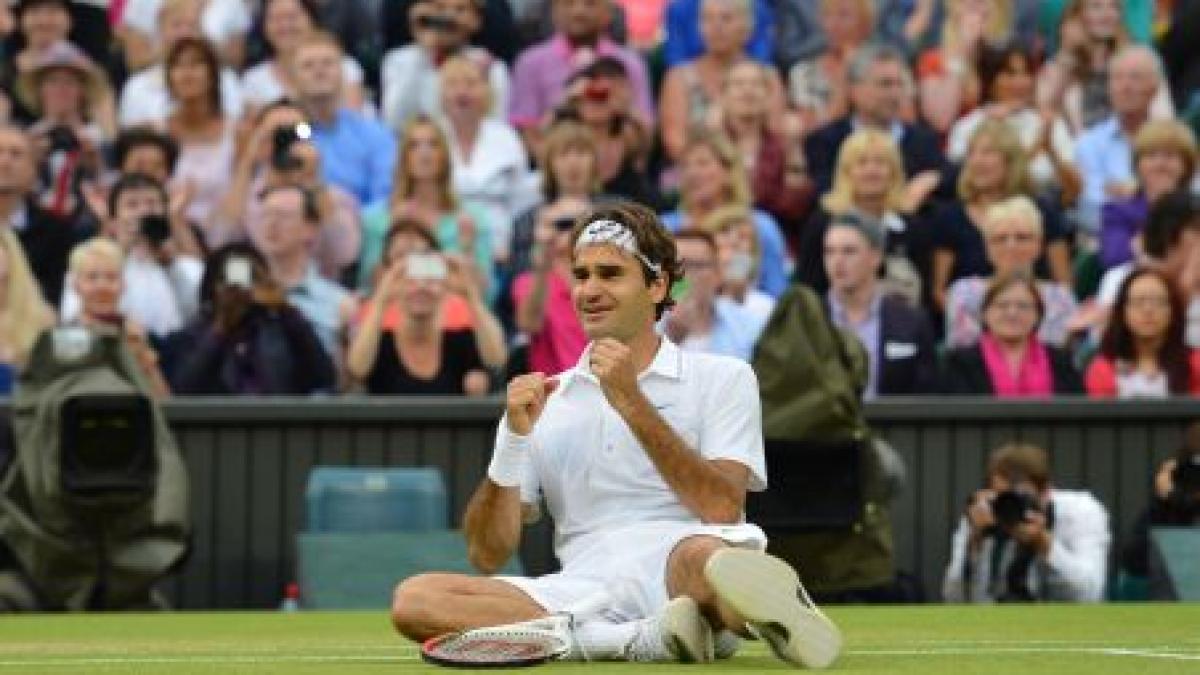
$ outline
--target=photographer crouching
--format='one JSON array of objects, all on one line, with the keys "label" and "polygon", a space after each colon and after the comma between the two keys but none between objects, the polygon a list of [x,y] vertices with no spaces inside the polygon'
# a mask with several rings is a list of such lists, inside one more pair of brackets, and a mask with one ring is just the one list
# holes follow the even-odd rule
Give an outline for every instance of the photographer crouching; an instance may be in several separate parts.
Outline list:
[{"label": "photographer crouching", "polygon": [[1106,564],[1111,538],[1106,510],[1089,492],[1052,488],[1048,456],[1042,448],[1022,443],[1012,443],[996,449],[988,459],[987,486],[972,495],[952,539],[951,559],[943,582],[943,597],[950,602],[1096,602],[1102,599],[1106,576]]},{"label": "photographer crouching", "polygon": [[1126,572],[1137,577],[1150,577],[1150,529],[1158,527],[1200,527],[1200,422],[1192,424],[1187,430],[1183,441],[1173,457],[1166,460],[1160,465],[1155,475],[1152,500],[1148,508],[1136,522],[1131,541],[1124,549],[1122,556],[1123,567]]}]

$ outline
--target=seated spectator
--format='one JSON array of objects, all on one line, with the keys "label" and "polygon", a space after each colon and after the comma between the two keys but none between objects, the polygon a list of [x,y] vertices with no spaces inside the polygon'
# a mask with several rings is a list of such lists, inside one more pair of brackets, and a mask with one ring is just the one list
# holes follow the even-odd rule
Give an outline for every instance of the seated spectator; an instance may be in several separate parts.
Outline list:
[{"label": "seated spectator", "polygon": [[720,294],[722,283],[716,242],[712,235],[701,230],[690,230],[677,233],[675,239],[678,258],[684,270],[685,276],[672,291],[674,304],[662,320],[663,333],[683,350],[723,355],[749,361],[755,344],[766,322]]},{"label": "seated spectator", "polygon": [[70,223],[55,217],[38,206],[34,198],[35,164],[33,143],[28,135],[15,127],[0,126],[0,225],[16,232],[44,300],[56,307],[62,295],[63,281],[68,265],[68,257],[77,237]]},{"label": "seated spectator", "polygon": [[318,197],[305,187],[294,185],[268,186],[259,198],[261,209],[257,215],[258,221],[249,225],[255,248],[262,252],[274,281],[283,289],[289,304],[300,312],[311,325],[327,354],[336,363],[341,363],[345,327],[353,315],[354,303],[349,293],[341,286],[321,276],[318,272],[313,250],[322,222]]},{"label": "seated spectator", "polygon": [[[219,62],[234,68],[241,68],[245,55],[246,37],[251,27],[251,17],[248,3],[243,0],[205,0],[200,17],[203,38],[210,42],[219,55]],[[157,50],[163,48],[155,19],[161,10],[164,0],[127,0],[119,11],[119,31],[121,46],[128,66],[135,71],[152,64]]]},{"label": "seated spectator", "polygon": [[717,260],[722,280],[721,295],[765,323],[775,308],[775,298],[755,287],[755,281],[759,278],[762,256],[760,241],[756,229],[753,211],[743,206],[726,206],[713,211],[701,224],[700,230],[712,235],[717,245]]},{"label": "seated spectator", "polygon": [[177,394],[200,395],[300,395],[333,392],[336,379],[335,367],[310,325],[299,311],[289,306],[284,291],[273,278],[262,255],[247,243],[234,243],[220,248],[209,257],[201,287],[200,314],[183,330],[169,337],[163,352],[171,355],[169,369],[172,387]]},{"label": "seated spectator", "polygon": [[64,323],[119,331],[142,373],[151,392],[157,400],[170,397],[170,389],[159,367],[158,356],[141,325],[133,318],[126,317],[122,312],[121,304],[125,295],[125,280],[121,270],[126,269],[123,251],[118,243],[106,237],[96,237],[76,246],[70,253],[70,276],[72,280],[71,290],[79,300],[79,309],[76,315],[68,319],[64,317]]},{"label": "seated spectator", "polygon": [[1015,273],[992,279],[982,301],[983,332],[977,345],[947,351],[943,360],[942,389],[947,394],[986,395],[1001,398],[1047,398],[1057,395],[1083,393],[1082,382],[1068,354],[1042,343],[1037,337],[1038,327],[1045,317],[1045,310],[1036,281],[1028,274]]},{"label": "seated spectator", "polygon": [[293,103],[277,102],[263,111],[247,140],[240,142],[239,156],[224,199],[203,228],[205,241],[209,248],[217,248],[229,243],[259,236],[253,227],[261,222],[260,213],[262,204],[259,196],[265,188],[299,184],[315,195],[321,218],[320,232],[313,251],[320,274],[332,280],[338,280],[357,259],[362,241],[362,230],[357,199],[340,187],[326,182],[322,172],[323,156],[313,141],[309,118]]},{"label": "seated spectator", "polygon": [[519,136],[510,126],[487,115],[493,93],[481,67],[469,58],[456,56],[449,59],[441,67],[442,96],[441,112],[445,122],[455,192],[463,199],[478,204],[487,211],[492,235],[492,257],[501,262],[508,260],[513,218],[524,208],[528,160]]},{"label": "seated spectator", "polygon": [[[1150,43],[1154,30],[1152,24],[1157,22],[1154,16],[1160,13],[1154,6],[1157,0],[1098,0],[1095,7],[1089,8],[1090,23],[1113,34],[1118,30],[1130,41],[1142,44]],[[1068,9],[1077,15],[1084,9],[1072,0],[1038,0],[1037,33],[1036,40],[1042,43],[1047,54],[1054,54],[1060,51],[1068,44],[1081,44],[1085,40],[1084,29],[1079,20],[1065,21]],[[1111,28],[1114,15],[1120,25],[1117,29]],[[1088,32],[1098,32],[1093,28],[1088,28]]]},{"label": "seated spectator", "polygon": [[1103,337],[1100,352],[1087,369],[1086,383],[1089,396],[1105,398],[1165,398],[1178,395],[1200,396],[1200,351],[1189,348],[1185,341],[1186,307],[1173,281],[1163,273],[1153,269],[1140,269],[1132,273],[1121,286]]},{"label": "seated spectator", "polygon": [[1105,270],[1133,259],[1131,244],[1144,225],[1150,205],[1164,195],[1177,190],[1189,188],[1196,173],[1197,157],[1197,140],[1188,127],[1174,120],[1150,121],[1140,129],[1134,140],[1132,161],[1138,191],[1130,197],[1112,199],[1104,204],[1101,213],[1100,248],[1099,253],[1101,263]]},{"label": "seated spectator", "polygon": [[1146,47],[1132,46],[1123,49],[1112,57],[1107,73],[1108,93],[1111,103],[1112,114],[1080,134],[1076,143],[1076,164],[1084,182],[1079,205],[1079,216],[1082,232],[1094,238],[1098,234],[1101,205],[1108,200],[1132,196],[1136,189],[1133,179],[1132,142],[1143,125],[1156,116],[1151,105],[1159,92],[1165,90],[1160,60],[1154,51]]},{"label": "seated spectator", "polygon": [[723,83],[718,105],[714,107],[711,123],[720,133],[725,133],[740,151],[750,176],[755,206],[769,213],[780,223],[796,223],[809,214],[813,199],[813,188],[807,177],[800,133],[802,129],[796,124],[785,125],[790,134],[777,133],[770,128],[770,85],[773,74],[767,67],[752,61],[744,61],[729,68]]},{"label": "seated spectator", "polygon": [[[703,25],[706,0],[673,0],[666,6],[666,37],[663,57],[668,68],[685,64],[702,56],[711,46],[711,36],[706,33]],[[772,63],[773,56],[772,31],[774,21],[772,3],[767,0],[733,0],[726,5],[742,5],[737,9],[746,15],[746,37],[737,45],[745,54],[765,64]]]},{"label": "seated spectator", "polygon": [[492,92],[486,112],[488,117],[503,120],[507,119],[509,78],[507,66],[483,48],[468,46],[468,42],[481,28],[483,6],[478,0],[430,0],[411,4],[408,20],[415,39],[413,43],[390,51],[384,57],[382,67],[382,117],[398,134],[415,114],[435,116],[443,109],[441,90],[442,69],[449,58],[460,57],[475,63],[484,75]]},{"label": "seated spectator", "polygon": [[[174,43],[185,37],[200,38],[202,34],[200,23],[201,3],[197,0],[163,0],[157,16],[159,31],[159,47],[155,63],[130,76],[122,88],[118,110],[118,121],[123,128],[141,124],[158,124],[164,122],[172,110],[172,102],[165,72],[164,60]],[[237,74],[227,67],[221,69],[220,82],[221,99],[224,112],[229,118],[236,118],[241,115],[243,106],[242,93]]]},{"label": "seated spectator", "polygon": [[116,123],[112,95],[105,76],[83,52],[69,42],[60,42],[41,53],[39,60],[17,80],[18,95],[35,120],[28,129],[40,151],[41,160],[39,170],[41,187],[38,200],[42,207],[59,217],[76,220],[82,211],[81,187],[84,182],[96,178],[102,167],[101,150],[116,132]]},{"label": "seated spectator", "polygon": [[[485,368],[502,365],[506,357],[502,330],[479,293],[477,285],[471,278],[470,266],[460,257],[438,253],[434,238],[420,224],[410,223],[400,226],[425,240],[427,249],[410,251],[405,257],[389,260],[374,290],[370,312],[359,328],[350,349],[347,363],[349,374],[372,394],[458,394],[479,396],[488,393],[491,379]],[[444,300],[448,292],[462,297],[470,307],[473,324],[468,328],[446,329],[442,323]],[[400,322],[392,329],[383,328],[384,313],[395,304],[399,306]]]},{"label": "seated spectator", "polygon": [[891,135],[899,147],[904,173],[906,200],[910,211],[916,212],[936,191],[948,192],[949,178],[936,134],[924,125],[904,122],[904,111],[910,108],[912,79],[905,55],[895,48],[879,45],[866,45],[855,53],[848,67],[847,74],[850,96],[850,109],[846,115],[812,131],[807,137],[804,144],[809,174],[819,194],[829,192],[833,182],[837,160],[842,143],[854,132],[864,127],[874,128]]},{"label": "seated spectator", "polygon": [[921,54],[917,62],[916,71],[920,94],[920,109],[923,117],[939,135],[946,135],[957,119],[977,105],[980,99],[980,81],[975,66],[985,45],[997,45],[1012,39],[1013,19],[1013,0],[946,0],[944,17],[939,45]]},{"label": "seated spectator", "polygon": [[119,174],[139,173],[148,176],[165,185],[174,173],[180,151],[178,145],[172,137],[149,126],[135,126],[121,131],[113,142],[112,149],[113,167]]},{"label": "seated spectator", "polygon": [[[576,218],[568,216],[554,217],[552,209],[542,209],[546,216],[538,217],[531,254],[531,268],[518,276],[513,284],[512,293],[516,328],[529,337],[528,371],[554,375],[573,367],[579,360],[589,341],[576,314],[572,297],[573,274],[571,240]],[[576,217],[590,208],[584,202]]]},{"label": "seated spectator", "polygon": [[[522,39],[524,35],[518,35],[514,14],[520,8],[513,6],[512,0],[476,0],[482,7],[481,29],[473,36],[471,43],[484,49],[506,63],[513,63],[519,51],[531,41]],[[383,50],[388,51],[403,47],[413,42],[410,20],[412,7],[431,0],[389,0],[379,4],[380,19],[377,23],[382,29]],[[517,2],[528,2],[531,0],[517,0]],[[542,3],[550,0],[535,0]],[[545,34],[552,31],[551,26]]]},{"label": "seated spectator", "polygon": [[1200,423],[1192,423],[1185,431],[1183,441],[1172,457],[1162,462],[1155,473],[1149,507],[1139,516],[1134,526],[1132,535],[1122,551],[1122,566],[1128,573],[1140,577],[1150,577],[1150,529],[1159,527],[1178,528],[1200,528],[1200,490],[1196,489],[1195,483],[1184,478],[1188,474],[1194,475],[1200,468]]},{"label": "seated spectator", "polygon": [[207,41],[196,38],[182,38],[173,44],[165,62],[166,78],[174,109],[166,121],[165,129],[178,145],[179,153],[173,176],[174,183],[185,187],[190,197],[187,218],[193,222],[206,223],[226,193],[234,166],[236,121],[223,113],[219,83],[220,67],[217,54]]},{"label": "seated spectator", "polygon": [[1100,602],[1103,598],[1111,535],[1106,510],[1090,492],[1059,489],[1053,486],[1049,456],[1042,448],[1022,443],[1013,443],[1000,447],[989,456],[985,487],[972,496],[952,537],[950,558],[941,590],[946,601],[983,603],[1048,601],[1067,602]]},{"label": "seated spectator", "polygon": [[[70,7],[72,0],[25,0],[16,3],[13,11],[14,29],[13,36],[20,48],[5,55],[12,59],[12,72],[7,73],[9,81],[18,75],[34,70],[43,59],[46,52],[59,43],[69,41],[73,25]],[[0,69],[7,70],[8,66],[0,66]]]},{"label": "seated spectator", "polygon": [[[129,173],[121,177],[109,193],[107,208],[101,227],[102,236],[116,244],[121,253],[123,268],[124,292],[120,298],[120,310],[153,336],[162,337],[179,329],[196,314],[199,283],[204,270],[197,243],[181,213],[170,213],[167,194],[162,184],[147,176]],[[72,281],[68,276],[61,304],[61,317],[64,322],[74,321],[84,309]]]},{"label": "seated spectator", "polygon": [[[1072,0],[1062,15],[1060,26],[1060,44],[1054,58],[1046,64],[1039,79],[1038,96],[1040,107],[1063,111],[1073,134],[1080,134],[1109,118],[1112,113],[1121,114],[1113,97],[1113,78],[1118,54],[1134,43],[1122,21],[1124,0]],[[1164,84],[1151,93],[1152,102],[1146,101],[1153,118],[1170,118],[1174,112],[1168,88]],[[1161,79],[1162,67],[1159,62],[1156,66]]]},{"label": "seated spectator", "polygon": [[788,72],[788,101],[799,113],[806,131],[825,125],[847,114],[850,108],[847,73],[849,63],[855,52],[871,38],[875,21],[875,2],[871,0],[822,0],[818,3],[804,2],[785,3],[793,5],[819,4],[820,32],[823,32],[826,45],[824,50],[791,66]]},{"label": "seated spectator", "polygon": [[431,119],[418,116],[411,121],[401,138],[401,146],[394,170],[393,191],[386,208],[377,205],[363,212],[363,243],[359,266],[359,282],[362,287],[371,279],[382,256],[381,244],[391,223],[400,219],[411,219],[423,224],[439,243],[439,247],[444,253],[464,255],[473,265],[472,274],[485,297],[494,297],[498,286],[492,249],[494,240],[487,210],[476,204],[459,199],[453,188],[450,148],[443,130]]},{"label": "seated spectator", "polygon": [[570,76],[599,57],[610,56],[620,60],[631,83],[633,109],[647,127],[652,129],[654,117],[654,100],[651,93],[646,66],[637,53],[614,42],[606,34],[612,18],[612,0],[553,0],[556,32],[550,39],[523,51],[514,68],[512,92],[509,107],[509,122],[522,133],[527,146],[534,155],[540,154],[540,130],[563,99],[567,82]]},{"label": "seated spectator", "polygon": [[[1030,195],[1024,147],[1013,128],[1000,120],[989,120],[979,127],[971,141],[958,181],[959,202],[948,204],[935,219],[932,296],[938,310],[946,310],[946,294],[951,283],[965,277],[987,276],[992,272],[983,235],[984,216],[989,206],[1013,197]],[[1073,274],[1068,236],[1062,223],[1060,210],[1051,205],[1038,205],[1042,212],[1043,247],[1035,272],[1067,286],[1071,284]]]},{"label": "seated spectator", "polygon": [[[296,49],[321,28],[319,11],[314,0],[263,0],[256,24],[265,41],[267,59],[247,69],[241,79],[241,87],[245,94],[247,106],[262,107],[284,98],[301,98],[300,84],[292,63]],[[343,85],[338,93],[340,105],[356,110],[362,107],[364,99],[363,86],[364,74],[360,65],[353,59],[340,53],[339,44],[340,81]]]},{"label": "seated spectator", "polygon": [[395,143],[392,133],[382,124],[345,105],[343,97],[342,50],[336,40],[327,34],[318,32],[305,37],[291,49],[289,67],[299,103],[312,120],[312,139],[320,151],[324,178],[330,183],[342,187],[365,206],[383,202],[391,191],[390,184],[395,157]]},{"label": "seated spectator", "polygon": [[[748,178],[737,152],[723,136],[707,133],[693,135],[681,157],[681,193],[680,208],[662,216],[663,223],[671,232],[699,229],[707,217],[718,208],[729,205],[750,207],[751,197]],[[787,282],[785,267],[785,245],[778,224],[768,213],[754,209],[753,216],[762,251],[762,267],[756,286],[773,297],[778,297],[785,289]]]},{"label": "seated spectator", "polygon": [[43,299],[30,269],[19,241],[10,228],[0,228],[0,394],[7,395],[12,392],[17,373],[26,362],[36,340],[42,331],[56,324],[54,313]]},{"label": "seated spectator", "polygon": [[1060,113],[1049,109],[1040,111],[1034,107],[1034,92],[1036,65],[1029,51],[1014,42],[1000,47],[983,46],[979,57],[978,72],[981,105],[959,119],[950,130],[946,149],[947,159],[960,164],[966,157],[971,139],[982,124],[991,119],[1003,120],[1012,127],[1021,141],[1029,161],[1028,165],[1029,177],[1034,193],[1040,197],[1054,196],[1064,206],[1073,205],[1078,197],[1081,179],[1074,166],[1074,146],[1073,137]]},{"label": "seated spectator", "polygon": [[[1037,260],[1042,254],[1044,237],[1042,215],[1034,203],[1024,196],[1014,196],[989,206],[983,212],[981,228],[991,272],[991,276],[971,276],[958,279],[948,289],[945,309],[946,327],[945,343],[948,348],[970,347],[978,342],[982,329],[981,305],[983,296],[992,279],[1015,273],[1032,274]],[[1040,341],[1054,347],[1066,347],[1070,336],[1069,327],[1076,310],[1075,298],[1070,288],[1059,283],[1039,281],[1038,286],[1042,302],[1046,309],[1038,334]]]},{"label": "seated spectator", "polygon": [[917,255],[924,247],[923,240],[926,236],[920,223],[906,212],[908,208],[901,155],[891,135],[872,128],[863,128],[853,133],[841,145],[832,189],[821,199],[821,207],[802,228],[799,234],[796,280],[808,285],[822,295],[830,288],[823,257],[826,230],[832,217],[854,215],[881,225],[885,233],[885,278],[890,291],[899,293],[917,305],[928,283],[922,278],[924,267]]},{"label": "seated spectator", "polygon": [[[687,143],[689,135],[694,128],[708,125],[710,114],[720,96],[722,87],[731,67],[747,59],[744,52],[753,21],[753,9],[749,0],[702,0],[699,16],[701,33],[704,37],[704,51],[693,59],[674,66],[667,71],[661,90],[660,105],[661,139],[668,158],[679,161]],[[768,125],[773,130],[781,130],[785,101],[783,87],[777,72],[770,70],[764,75],[768,81],[767,109]]]},{"label": "seated spectator", "polygon": [[883,267],[887,233],[878,222],[848,214],[832,218],[824,242],[824,261],[831,288],[824,298],[831,319],[836,326],[854,334],[863,345],[868,357],[868,377],[863,396],[870,400],[878,396],[929,393],[936,391],[937,367],[932,331],[927,316],[901,297],[888,294],[878,281]]},{"label": "seated spectator", "polygon": [[600,57],[569,79],[565,101],[555,113],[555,122],[577,122],[591,130],[598,156],[597,168],[603,193],[653,207],[660,205],[661,198],[652,185],[647,172],[650,153],[653,147],[652,131],[631,112],[632,89],[622,62],[612,57]]}]

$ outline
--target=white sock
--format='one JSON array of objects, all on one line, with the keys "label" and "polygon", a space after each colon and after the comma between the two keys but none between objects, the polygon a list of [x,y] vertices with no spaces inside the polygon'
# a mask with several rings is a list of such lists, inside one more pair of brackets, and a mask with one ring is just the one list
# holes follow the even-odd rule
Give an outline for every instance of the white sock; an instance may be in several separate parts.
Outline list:
[{"label": "white sock", "polygon": [[572,660],[601,661],[624,660],[626,648],[635,636],[639,622],[613,623],[601,620],[594,620],[575,627],[574,633],[577,649],[571,656]]}]

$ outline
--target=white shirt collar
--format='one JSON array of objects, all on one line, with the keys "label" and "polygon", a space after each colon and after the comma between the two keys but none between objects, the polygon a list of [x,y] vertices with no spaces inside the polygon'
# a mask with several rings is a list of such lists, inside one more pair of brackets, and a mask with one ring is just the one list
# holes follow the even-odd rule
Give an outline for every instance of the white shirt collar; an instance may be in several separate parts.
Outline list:
[{"label": "white shirt collar", "polygon": [[[653,375],[676,380],[682,379],[683,373],[683,351],[666,337],[660,335],[660,343],[659,348],[654,358],[647,368],[639,374],[638,380]],[[593,343],[589,343],[585,349],[576,365],[562,374],[562,389],[568,388],[579,377],[594,383],[599,383],[590,368],[590,353]]]},{"label": "white shirt collar", "polygon": [[29,225],[29,211],[28,206],[23,200],[9,216],[7,222],[8,226],[15,232],[22,232]]}]

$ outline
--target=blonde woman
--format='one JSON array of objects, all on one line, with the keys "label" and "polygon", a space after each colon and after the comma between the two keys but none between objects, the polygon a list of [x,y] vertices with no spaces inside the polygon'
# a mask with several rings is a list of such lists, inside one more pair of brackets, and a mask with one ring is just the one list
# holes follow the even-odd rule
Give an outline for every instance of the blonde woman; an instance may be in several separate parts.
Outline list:
[{"label": "blonde woman", "polygon": [[455,191],[452,180],[451,151],[445,134],[440,126],[429,117],[418,115],[409,122],[401,136],[399,153],[394,170],[391,195],[387,205],[370,208],[363,213],[363,238],[359,269],[360,288],[368,288],[382,257],[383,240],[392,222],[403,219],[412,219],[422,224],[437,240],[443,252],[462,255],[474,263],[475,278],[489,299],[493,297],[496,288],[490,216],[487,210],[474,203],[462,200]]},{"label": "blonde woman", "polygon": [[761,249],[751,210],[742,206],[726,206],[716,210],[702,223],[701,230],[712,234],[716,243],[722,283],[721,295],[729,299],[764,322],[770,317],[775,305],[775,298],[753,287],[761,262]]},{"label": "blonde woman", "polygon": [[17,236],[11,228],[1,228],[0,233],[0,394],[11,393],[16,371],[24,364],[35,341],[42,331],[54,325],[54,313],[43,299]]},{"label": "blonde woman", "polygon": [[[663,223],[673,232],[700,228],[705,219],[720,207],[728,205],[751,206],[752,198],[749,180],[740,156],[726,137],[709,132],[697,132],[689,139],[680,156],[679,163],[681,169],[680,208],[662,216]],[[755,209],[752,213],[755,227],[762,246],[762,266],[756,286],[775,298],[782,294],[788,283],[785,268],[785,246],[782,234],[776,220],[765,212]]]},{"label": "blonde woman", "polygon": [[[945,309],[946,292],[951,282],[966,277],[991,275],[992,269],[987,257],[982,225],[988,207],[1010,197],[1030,194],[1025,146],[1012,126],[1001,120],[990,120],[982,124],[971,139],[958,182],[959,200],[947,206],[937,216],[933,244],[932,299],[938,309]],[[1043,214],[1044,246],[1036,269],[1037,275],[1070,286],[1072,277],[1069,243],[1061,222],[1061,211],[1053,205],[1039,204]]]},{"label": "blonde woman", "polygon": [[824,294],[829,285],[823,258],[824,241],[831,217],[853,213],[884,228],[886,233],[885,250],[888,276],[903,286],[894,290],[902,291],[909,297],[919,289],[920,283],[909,257],[909,250],[921,250],[914,238],[921,234],[908,215],[911,203],[906,192],[904,168],[899,150],[891,134],[865,127],[851,134],[842,145],[838,155],[832,188],[821,200],[821,207],[802,228],[796,278]]},{"label": "blonde woman", "polygon": [[960,115],[975,106],[980,98],[980,83],[975,67],[979,54],[984,46],[999,44],[1009,39],[1013,24],[1013,0],[946,0],[946,9],[940,46],[924,52],[918,60],[916,71],[919,84],[920,112],[933,128],[943,135],[947,133]]},{"label": "blonde woman", "polygon": [[[993,279],[1015,273],[1031,274],[1043,248],[1043,221],[1041,212],[1031,199],[1019,195],[1002,200],[986,209],[982,225],[987,256],[993,271],[992,275],[967,277],[955,281],[947,291],[946,311],[946,345],[950,348],[968,347],[976,344],[982,331],[981,307],[984,293]],[[1043,343],[1056,347],[1065,347],[1069,337],[1069,323],[1076,311],[1077,305],[1071,290],[1061,284],[1039,281],[1037,285],[1045,310],[1045,317],[1039,327],[1038,336]]]}]

